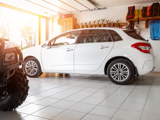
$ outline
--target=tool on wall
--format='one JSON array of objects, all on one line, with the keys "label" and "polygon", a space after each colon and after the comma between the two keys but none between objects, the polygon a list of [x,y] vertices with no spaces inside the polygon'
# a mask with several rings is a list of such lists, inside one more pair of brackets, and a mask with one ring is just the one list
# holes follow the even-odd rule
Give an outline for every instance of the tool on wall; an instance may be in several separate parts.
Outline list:
[{"label": "tool on wall", "polygon": [[97,27],[99,27],[99,24],[100,20],[97,20]]},{"label": "tool on wall", "polygon": [[118,19],[116,23],[115,22],[115,27],[118,28],[119,28],[118,22],[120,21]]},{"label": "tool on wall", "polygon": [[105,19],[101,19],[102,22],[101,27],[103,27]]}]

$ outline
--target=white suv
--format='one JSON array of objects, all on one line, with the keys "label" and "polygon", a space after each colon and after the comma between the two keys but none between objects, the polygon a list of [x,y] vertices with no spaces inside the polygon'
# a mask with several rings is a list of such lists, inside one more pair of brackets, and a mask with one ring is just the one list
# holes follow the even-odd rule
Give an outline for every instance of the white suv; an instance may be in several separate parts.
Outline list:
[{"label": "white suv", "polygon": [[24,50],[23,52],[25,63],[23,67],[26,73],[30,77],[36,77],[40,76],[44,72],[69,73],[95,74],[108,75],[109,79],[113,82],[117,84],[126,84],[130,82],[135,76],[147,74],[153,70],[155,65],[155,59],[151,45],[147,41],[137,34],[132,30],[125,30],[113,28],[88,28],[86,29],[79,29],[66,32],[46,42],[45,44]]}]

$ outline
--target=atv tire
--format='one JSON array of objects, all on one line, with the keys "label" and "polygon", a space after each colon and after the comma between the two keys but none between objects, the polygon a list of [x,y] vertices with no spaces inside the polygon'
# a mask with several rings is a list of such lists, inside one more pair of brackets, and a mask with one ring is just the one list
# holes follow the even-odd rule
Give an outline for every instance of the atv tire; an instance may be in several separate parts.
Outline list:
[{"label": "atv tire", "polygon": [[0,110],[6,111],[10,111],[17,108],[19,106],[24,102],[28,94],[29,87],[28,85],[28,81],[25,74],[24,75],[22,69],[17,69],[12,77],[8,79],[8,82],[6,88],[4,92],[7,92],[6,96],[0,96]]}]

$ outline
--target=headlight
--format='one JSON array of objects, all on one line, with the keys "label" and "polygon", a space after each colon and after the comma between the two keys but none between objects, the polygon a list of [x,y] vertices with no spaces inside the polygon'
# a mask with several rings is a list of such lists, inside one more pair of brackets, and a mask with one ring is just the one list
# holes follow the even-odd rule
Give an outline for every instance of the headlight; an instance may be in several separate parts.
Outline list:
[{"label": "headlight", "polygon": [[6,53],[5,56],[5,62],[11,62],[16,60],[16,54],[13,52],[9,53]]}]

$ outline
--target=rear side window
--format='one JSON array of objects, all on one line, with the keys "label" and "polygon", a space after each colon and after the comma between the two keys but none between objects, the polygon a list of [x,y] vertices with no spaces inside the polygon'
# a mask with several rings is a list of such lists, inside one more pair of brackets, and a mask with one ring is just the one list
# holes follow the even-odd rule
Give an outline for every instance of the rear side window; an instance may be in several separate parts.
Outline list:
[{"label": "rear side window", "polygon": [[83,31],[83,35],[82,33],[80,40],[80,43],[90,43],[105,42],[112,42],[112,41],[109,35],[107,30],[87,30]]},{"label": "rear side window", "polygon": [[127,35],[135,39],[145,41],[145,39],[139,35],[135,33],[137,32],[134,31],[124,31]]},{"label": "rear side window", "polygon": [[119,34],[113,30],[108,30],[110,33],[114,41],[122,41],[123,40]]}]

